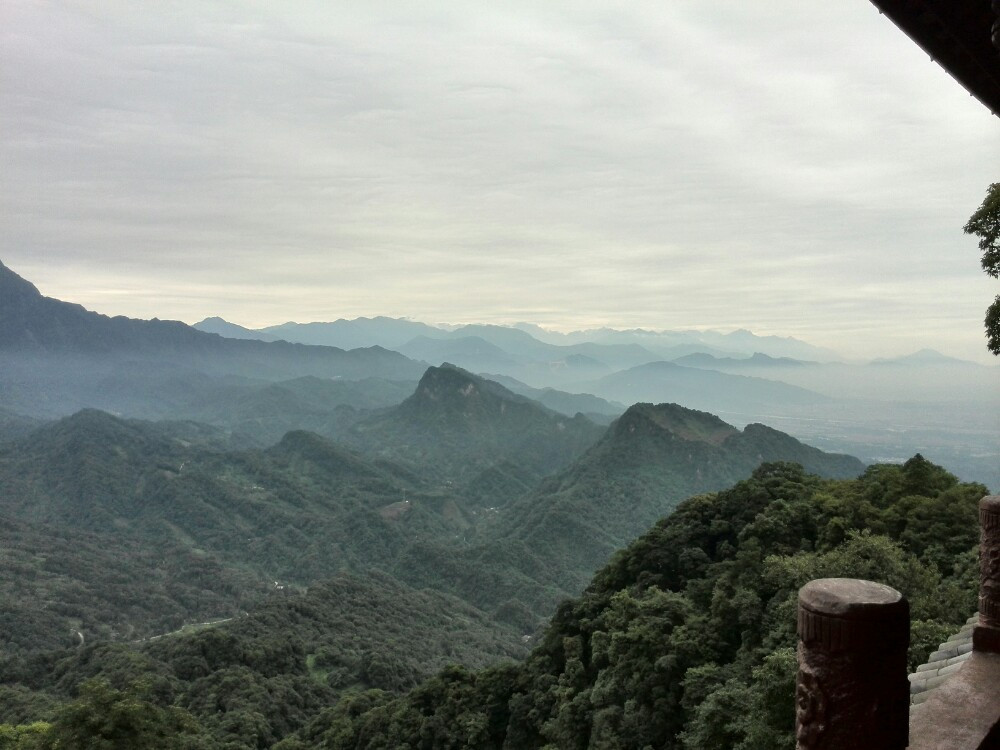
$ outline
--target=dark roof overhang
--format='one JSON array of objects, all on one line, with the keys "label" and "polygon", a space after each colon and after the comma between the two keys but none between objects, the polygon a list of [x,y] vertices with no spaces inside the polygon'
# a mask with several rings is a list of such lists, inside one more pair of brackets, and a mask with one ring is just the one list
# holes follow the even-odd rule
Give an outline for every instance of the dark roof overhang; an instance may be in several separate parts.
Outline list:
[{"label": "dark roof overhang", "polygon": [[1000,0],[871,0],[878,9],[887,16],[974,96],[987,106],[994,115],[1000,115]]}]

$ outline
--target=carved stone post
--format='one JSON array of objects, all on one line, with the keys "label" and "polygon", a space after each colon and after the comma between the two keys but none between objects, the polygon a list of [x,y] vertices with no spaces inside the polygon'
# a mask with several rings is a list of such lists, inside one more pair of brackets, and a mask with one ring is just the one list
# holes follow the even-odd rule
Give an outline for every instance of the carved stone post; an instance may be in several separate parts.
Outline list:
[{"label": "carved stone post", "polygon": [[813,580],[800,589],[798,604],[798,674],[796,694],[796,750],[902,750],[908,746],[908,726],[909,686],[907,678],[907,650],[909,642],[909,603],[899,592],[887,586],[865,580],[831,578]]},{"label": "carved stone post", "polygon": [[985,496],[980,502],[981,542],[980,546],[981,562],[981,581],[979,599],[979,622],[973,630],[973,648],[977,651],[1000,653],[1000,495]]}]

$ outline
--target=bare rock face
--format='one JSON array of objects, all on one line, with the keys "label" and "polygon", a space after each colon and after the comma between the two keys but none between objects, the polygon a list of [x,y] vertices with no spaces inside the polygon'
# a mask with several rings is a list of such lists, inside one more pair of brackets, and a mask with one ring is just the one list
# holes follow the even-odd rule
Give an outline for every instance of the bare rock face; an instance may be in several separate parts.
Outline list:
[{"label": "bare rock face", "polygon": [[909,641],[909,603],[898,591],[882,584],[854,579],[829,578],[813,580],[800,589],[798,609],[798,674],[796,704],[797,750],[902,750],[907,747],[909,689],[906,660]]}]

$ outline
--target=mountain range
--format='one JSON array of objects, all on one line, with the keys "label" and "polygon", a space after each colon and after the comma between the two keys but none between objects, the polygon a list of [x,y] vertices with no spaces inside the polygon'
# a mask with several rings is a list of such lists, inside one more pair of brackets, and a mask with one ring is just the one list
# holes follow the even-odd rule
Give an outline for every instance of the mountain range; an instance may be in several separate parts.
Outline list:
[{"label": "mountain range", "polygon": [[[789,605],[802,576],[896,573],[924,617],[915,647],[922,650],[972,600],[975,504],[987,488],[965,484],[917,454],[902,466],[870,465],[847,454],[820,450],[759,421],[722,419],[725,410],[843,410],[848,402],[757,374],[761,371],[809,372],[839,367],[785,339],[786,353],[734,357],[721,348],[663,362],[663,346],[687,347],[693,339],[646,332],[604,332],[601,342],[490,325],[441,328],[379,318],[315,325],[309,335],[356,336],[350,349],[280,340],[301,327],[289,323],[268,342],[219,320],[205,321],[226,337],[171,322],[110,318],[40,295],[32,285],[0,266],[0,628],[0,741],[33,733],[53,746],[77,730],[140,718],[141,729],[192,748],[399,747],[421,738],[447,746],[586,747],[595,736],[608,747],[677,746],[680,731],[696,737],[712,728],[697,706],[735,701],[743,717],[766,714],[750,696],[772,671],[785,679]],[[371,343],[376,333],[417,358],[456,355],[507,368],[492,378],[447,361],[429,364]],[[725,341],[761,343],[742,333]]]},{"label": "mountain range", "polygon": [[91,405],[115,411],[136,412],[135,402],[155,402],[148,385],[151,378],[185,380],[182,391],[206,377],[276,380],[309,375],[328,378],[356,379],[367,377],[417,379],[426,367],[392,351],[375,346],[347,351],[330,347],[316,347],[279,341],[238,340],[205,333],[175,321],[110,318],[69,303],[42,296],[34,286],[0,264],[0,404],[27,416],[55,416]]}]

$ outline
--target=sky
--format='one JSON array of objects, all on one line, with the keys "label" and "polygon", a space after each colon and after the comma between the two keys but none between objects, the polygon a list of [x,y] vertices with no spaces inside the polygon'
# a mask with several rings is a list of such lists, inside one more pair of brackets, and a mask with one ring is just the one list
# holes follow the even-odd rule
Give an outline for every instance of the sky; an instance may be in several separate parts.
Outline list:
[{"label": "sky", "polygon": [[0,261],[50,295],[111,315],[196,321],[214,314],[249,327],[384,314],[432,322],[536,323],[561,331],[593,327],[733,330],[797,337],[852,357],[890,356],[925,348],[988,363],[981,319],[998,286],[981,271],[976,240],[961,229],[1000,174],[1000,118],[993,117],[866,0],[547,2],[93,2],[8,0],[0,5]]}]

